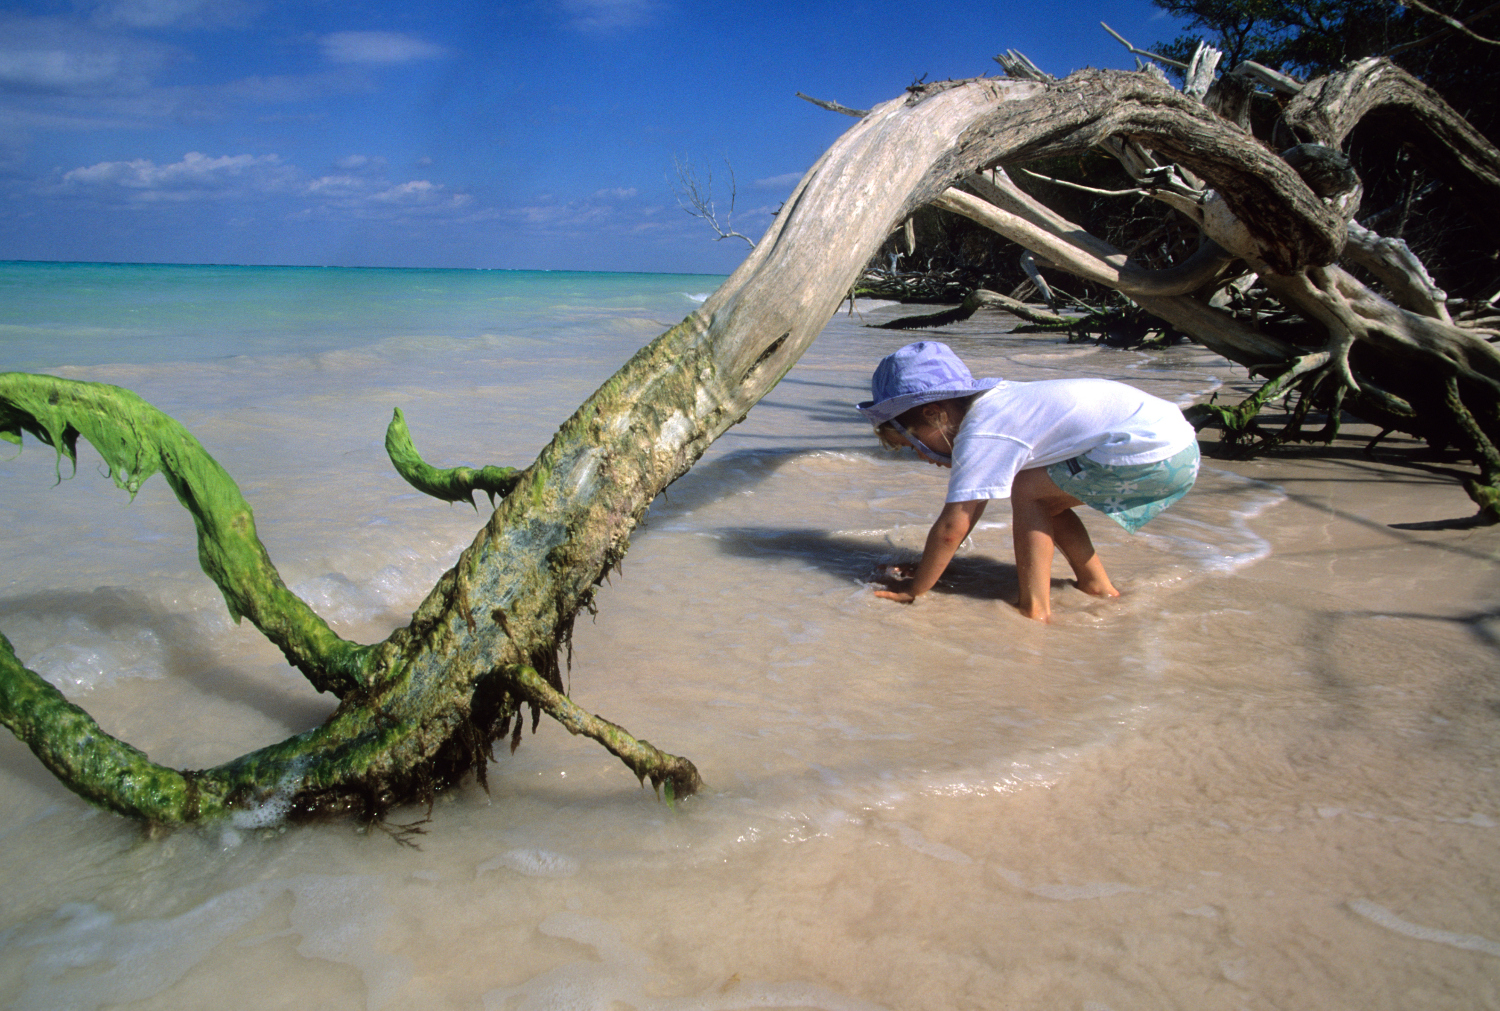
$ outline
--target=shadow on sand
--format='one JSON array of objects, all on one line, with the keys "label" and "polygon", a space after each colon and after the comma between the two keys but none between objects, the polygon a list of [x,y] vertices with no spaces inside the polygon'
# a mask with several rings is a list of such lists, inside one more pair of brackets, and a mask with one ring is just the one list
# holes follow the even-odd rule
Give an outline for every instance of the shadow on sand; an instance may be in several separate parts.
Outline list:
[{"label": "shadow on sand", "polygon": [[[894,563],[916,561],[919,553],[892,546],[883,540],[839,535],[816,529],[774,528],[718,528],[713,532],[721,552],[734,557],[766,561],[795,560],[844,581],[876,585],[884,582],[877,569]],[[954,558],[933,592],[1014,604],[1020,590],[1014,562],[1003,562],[987,556],[968,554]],[[1052,579],[1054,589],[1069,585],[1071,580]]]}]

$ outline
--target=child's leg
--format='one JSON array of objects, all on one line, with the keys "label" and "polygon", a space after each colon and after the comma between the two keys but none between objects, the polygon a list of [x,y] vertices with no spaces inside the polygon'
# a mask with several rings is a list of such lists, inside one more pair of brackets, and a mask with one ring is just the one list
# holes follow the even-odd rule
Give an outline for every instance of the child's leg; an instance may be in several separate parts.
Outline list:
[{"label": "child's leg", "polygon": [[1057,545],[1069,562],[1075,574],[1078,587],[1091,595],[1113,597],[1119,596],[1119,592],[1111,583],[1082,520],[1070,507],[1054,517],[1054,535]]},{"label": "child's leg", "polygon": [[1019,472],[1012,487],[1013,534],[1020,587],[1018,607],[1025,616],[1042,621],[1050,620],[1050,576],[1054,550],[1060,548],[1072,567],[1081,589],[1094,595],[1117,596],[1082,522],[1071,509],[1083,503],[1058,489],[1042,468]]}]

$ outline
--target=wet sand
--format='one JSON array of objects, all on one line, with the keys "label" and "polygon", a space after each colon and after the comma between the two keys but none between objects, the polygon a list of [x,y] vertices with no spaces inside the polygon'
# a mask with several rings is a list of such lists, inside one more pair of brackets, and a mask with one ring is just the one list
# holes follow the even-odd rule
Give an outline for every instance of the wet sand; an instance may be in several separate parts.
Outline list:
[{"label": "wet sand", "polygon": [[[910,608],[875,600],[865,580],[876,564],[915,553],[941,501],[943,474],[877,450],[850,410],[876,357],[913,337],[861,330],[839,319],[785,382],[653,509],[593,620],[578,623],[570,688],[579,703],[698,763],[712,791],[669,809],[600,749],[548,725],[490,768],[490,795],[472,785],[441,797],[414,849],[348,823],[151,837],[70,797],[13,739],[0,740],[0,871],[9,895],[0,919],[0,991],[10,1007],[638,1008],[1421,1008],[1500,1007],[1500,577],[1500,529],[1450,524],[1474,512],[1446,462],[1399,438],[1365,455],[1369,431],[1352,425],[1331,449],[1299,447],[1247,462],[1208,451],[1200,487],[1136,538],[1088,520],[1124,598],[1099,602],[1058,581],[1054,627],[1025,622],[1005,601],[1015,582],[1004,503],[995,503],[945,588]],[[0,628],[70,609],[87,633],[148,624],[172,652],[166,677],[126,677],[82,692],[91,711],[160,761],[218,761],[316,722],[327,705],[287,674],[248,629],[201,633],[213,602],[191,579],[191,558],[159,562],[179,610],[129,583],[116,567],[25,602],[12,587]],[[1241,371],[1188,347],[1156,357],[999,337],[995,315],[942,332],[982,375],[1113,374],[1182,396],[1247,390]],[[457,509],[403,502],[327,549],[333,573],[409,582],[388,599],[409,599],[480,523]],[[304,489],[328,462],[314,457],[257,513],[292,585],[318,585],[325,559],[298,562],[301,515],[361,517],[391,496],[371,478],[333,508]],[[120,557],[172,532],[169,503],[122,537]],[[346,629],[371,636],[399,618],[350,605]],[[342,462],[359,476],[379,463],[367,448],[345,448]],[[365,557],[382,549],[408,555],[390,571]],[[428,816],[395,811],[393,825]]]}]

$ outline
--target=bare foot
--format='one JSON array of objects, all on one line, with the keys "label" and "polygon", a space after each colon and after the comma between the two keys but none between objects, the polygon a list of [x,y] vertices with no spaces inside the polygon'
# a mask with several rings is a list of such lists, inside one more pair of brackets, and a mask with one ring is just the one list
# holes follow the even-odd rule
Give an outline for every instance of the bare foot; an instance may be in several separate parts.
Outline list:
[{"label": "bare foot", "polygon": [[1092,596],[1112,598],[1120,597],[1120,593],[1107,578],[1100,580],[1075,580],[1075,585],[1084,592]]},{"label": "bare foot", "polygon": [[1016,606],[1018,611],[1025,617],[1044,623],[1051,623],[1050,605],[1033,602],[1029,604],[1018,602]]}]

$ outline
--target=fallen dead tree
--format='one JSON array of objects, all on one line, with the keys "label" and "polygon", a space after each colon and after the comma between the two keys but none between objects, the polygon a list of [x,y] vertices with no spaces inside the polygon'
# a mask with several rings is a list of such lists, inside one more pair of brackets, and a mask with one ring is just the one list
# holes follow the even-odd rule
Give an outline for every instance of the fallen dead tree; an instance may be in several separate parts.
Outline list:
[{"label": "fallen dead tree", "polygon": [[957,308],[930,314],[903,317],[878,324],[870,324],[873,328],[892,329],[917,329],[941,327],[970,318],[981,308],[996,309],[1010,313],[1030,322],[1065,329],[1075,321],[1069,318],[1040,309],[1014,298],[981,288],[968,293]]},{"label": "fallen dead tree", "polygon": [[[1250,63],[1208,85],[1217,54],[1203,46],[1181,94],[1151,68],[1125,76],[1079,74],[1058,82],[1014,54],[1002,59],[1010,72],[1073,95],[1077,110],[1057,132],[1110,151],[1134,180],[1134,188],[1104,195],[1152,199],[1199,232],[1198,248],[1175,263],[1149,267],[1080,224],[1058,214],[1015,181],[1025,163],[1077,148],[1051,139],[974,175],[935,197],[932,205],[976,220],[1033,253],[1044,265],[1118,292],[1137,308],[1119,314],[1133,324],[1147,314],[1171,332],[1185,334],[1267,379],[1256,393],[1234,407],[1208,405],[1198,413],[1225,427],[1227,438],[1261,448],[1288,441],[1334,437],[1342,413],[1462,451],[1479,469],[1465,487],[1487,520],[1500,519],[1500,383],[1496,298],[1451,301],[1404,242],[1382,237],[1354,219],[1363,188],[1340,148],[1362,120],[1377,119],[1395,142],[1409,143],[1472,204],[1474,215],[1493,219],[1500,204],[1500,152],[1429,89],[1390,62],[1373,58],[1305,85]],[[1259,83],[1276,89],[1285,105],[1268,132],[1302,141],[1277,154],[1251,130],[1250,96]],[[993,297],[976,295],[954,311],[895,320],[893,327],[936,326],[964,318]],[[1260,410],[1278,398],[1288,403],[1289,420],[1273,431],[1259,425]],[[1316,434],[1302,431],[1315,411],[1326,420]]]},{"label": "fallen dead tree", "polygon": [[[208,770],[170,770],[112,737],[0,643],[0,718],[69,788],[103,807],[146,822],[173,825],[267,810],[298,818],[345,811],[371,817],[485,769],[494,742],[542,712],[605,745],[636,774],[683,797],[701,786],[695,767],[580,709],[561,689],[557,661],[578,610],[593,607],[600,580],[619,562],[648,504],[781,379],[837,310],[878,245],[919,207],[936,201],[1010,236],[1048,263],[1115,288],[1225,355],[1274,374],[1272,382],[1467,443],[1487,463],[1483,483],[1494,489],[1500,359],[1494,348],[1438,311],[1381,297],[1337,265],[1349,240],[1352,191],[1319,194],[1289,161],[1268,150],[1237,123],[1148,73],[1090,70],[1062,80],[985,78],[920,85],[867,113],[814,164],[738,271],[694,313],[641,350],[581,406],[527,468],[440,472],[424,467],[399,423],[391,432],[392,459],[415,486],[449,500],[479,488],[499,498],[487,522],[403,628],[378,644],[347,643],[286,588],[255,534],[253,515],[231,481],[184,430],[124,390],[39,376],[0,376],[0,432],[17,442],[25,431],[70,457],[80,436],[99,448],[117,484],[130,491],[159,470],[196,521],[202,567],[220,586],[232,614],[253,621],[315,687],[341,699],[332,716],[319,727]],[[1012,185],[1006,168],[1097,146],[1117,151],[1155,194],[1198,222],[1212,243],[1190,261],[1161,271],[1144,269]],[[1310,94],[1296,110],[1332,146],[1366,93],[1396,94],[1419,110],[1441,102],[1377,64]],[[1259,329],[1256,320],[1217,303],[1215,294],[1247,271],[1320,323],[1324,332],[1300,343]],[[1500,156],[1453,116],[1434,142],[1454,149],[1454,166],[1482,190],[1493,183]]]}]

